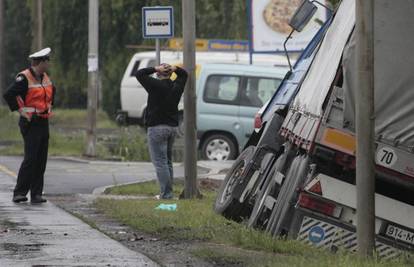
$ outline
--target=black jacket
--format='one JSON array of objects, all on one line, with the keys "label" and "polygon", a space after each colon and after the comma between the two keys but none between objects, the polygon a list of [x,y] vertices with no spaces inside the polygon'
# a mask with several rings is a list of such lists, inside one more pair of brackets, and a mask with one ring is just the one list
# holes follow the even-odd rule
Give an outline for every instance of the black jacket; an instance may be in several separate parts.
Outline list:
[{"label": "black jacket", "polygon": [[161,125],[178,126],[178,118],[179,114],[178,109],[178,104],[182,96],[187,78],[187,73],[184,69],[177,67],[176,73],[177,77],[174,81],[167,79],[160,80],[149,76],[155,73],[155,68],[151,67],[149,68],[144,68],[137,71],[136,76],[137,79],[148,93],[147,106],[144,121],[145,119],[145,125],[149,127],[154,126]]}]

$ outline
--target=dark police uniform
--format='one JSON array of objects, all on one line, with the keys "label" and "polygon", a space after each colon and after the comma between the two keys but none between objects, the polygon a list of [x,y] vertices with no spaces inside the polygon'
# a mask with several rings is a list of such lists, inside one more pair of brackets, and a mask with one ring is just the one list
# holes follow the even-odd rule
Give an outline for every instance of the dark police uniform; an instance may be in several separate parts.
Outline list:
[{"label": "dark police uniform", "polygon": [[[19,171],[13,199],[14,202],[28,201],[26,195],[30,190],[31,200],[32,203],[38,203],[47,202],[42,197],[44,179],[44,175],[46,167],[48,151],[49,129],[48,119],[51,114],[51,110],[56,89],[45,72],[39,78],[31,67],[21,72],[17,75],[15,80],[8,88],[6,92],[3,96],[8,104],[11,111],[21,110],[27,113],[31,120],[21,116],[19,122],[20,131],[23,137],[24,143],[24,158]],[[34,60],[48,58],[51,49],[46,48],[30,56]]]}]

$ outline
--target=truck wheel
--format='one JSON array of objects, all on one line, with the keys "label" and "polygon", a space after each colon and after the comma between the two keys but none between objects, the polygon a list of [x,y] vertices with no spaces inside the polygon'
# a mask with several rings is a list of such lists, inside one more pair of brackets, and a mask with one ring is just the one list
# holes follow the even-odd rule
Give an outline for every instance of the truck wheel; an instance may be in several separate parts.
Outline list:
[{"label": "truck wheel", "polygon": [[231,160],[236,158],[237,152],[237,147],[235,143],[232,139],[227,136],[223,134],[212,134],[206,138],[203,142],[201,146],[201,155],[203,159],[208,160],[214,160],[218,161]]},{"label": "truck wheel", "polygon": [[215,201],[214,208],[215,212],[222,215],[227,218],[239,221],[248,215],[246,212],[245,204],[238,201],[240,200],[233,198],[233,191],[236,185],[239,184],[242,179],[246,179],[245,175],[251,175],[244,172],[246,166],[251,160],[254,154],[255,148],[254,146],[250,146],[244,150],[233,164],[231,168],[226,175],[226,176],[220,187]]},{"label": "truck wheel", "polygon": [[297,195],[296,197],[297,192],[296,189],[301,186],[306,179],[306,175],[309,169],[309,158],[306,154],[304,155],[300,155],[295,158],[290,166],[279,193],[267,226],[266,231],[270,233],[274,236],[278,236],[282,234],[288,219],[288,212],[294,205],[296,201]]},{"label": "truck wheel", "polygon": [[252,212],[249,219],[247,223],[248,227],[258,227],[263,226],[261,222],[258,221],[260,217],[260,221],[264,221],[268,218],[262,218],[265,211],[265,203],[267,198],[271,196],[273,197],[277,197],[279,189],[280,189],[278,184],[276,184],[275,175],[281,172],[286,162],[290,150],[288,146],[283,154],[279,156],[275,163],[272,167],[272,169],[265,178],[265,180],[261,186],[258,190],[257,196],[255,200]]}]

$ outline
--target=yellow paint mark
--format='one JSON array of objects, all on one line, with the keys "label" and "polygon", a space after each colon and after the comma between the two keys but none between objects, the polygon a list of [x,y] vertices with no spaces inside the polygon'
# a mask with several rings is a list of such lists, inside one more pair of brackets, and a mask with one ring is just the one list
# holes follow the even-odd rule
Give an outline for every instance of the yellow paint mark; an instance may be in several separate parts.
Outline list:
[{"label": "yellow paint mark", "polygon": [[[199,77],[199,76],[201,69],[201,65],[197,64],[196,65],[196,79],[200,78]],[[174,65],[182,68],[183,67],[183,63],[180,63],[176,62],[178,63],[173,63],[170,65]],[[174,73],[173,72],[170,78],[170,79],[174,81],[177,77],[178,76]]]},{"label": "yellow paint mark", "polygon": [[356,149],[356,141],[354,136],[344,132],[334,129],[327,128],[329,129],[325,129],[322,139],[322,144],[340,151],[353,155],[355,155]]},{"label": "yellow paint mark", "polygon": [[0,164],[0,171],[5,173],[12,177],[17,178],[17,174],[14,172],[8,169],[7,167]]}]

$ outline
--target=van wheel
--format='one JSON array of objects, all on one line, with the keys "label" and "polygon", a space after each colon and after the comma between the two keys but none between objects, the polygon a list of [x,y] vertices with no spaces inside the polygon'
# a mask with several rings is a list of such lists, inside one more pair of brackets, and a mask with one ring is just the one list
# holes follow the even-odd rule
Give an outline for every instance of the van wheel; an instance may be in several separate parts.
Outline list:
[{"label": "van wheel", "polygon": [[231,168],[227,173],[225,178],[220,187],[215,201],[214,208],[215,212],[222,215],[228,219],[232,219],[236,221],[241,221],[245,217],[249,215],[249,212],[246,211],[246,203],[240,203],[239,199],[236,199],[233,192],[237,185],[240,184],[241,180],[251,178],[247,176],[252,174],[245,171],[247,166],[251,160],[254,154],[255,150],[255,146],[250,146],[244,150],[233,164]]},{"label": "van wheel", "polygon": [[206,138],[203,142],[201,146],[201,155],[203,159],[208,160],[224,161],[225,160],[232,160],[236,158],[237,151],[237,147],[235,143],[232,139],[227,136],[223,134],[212,134]]},{"label": "van wheel", "polygon": [[120,112],[116,114],[116,116],[115,120],[119,127],[120,126],[127,126],[128,124],[128,118],[127,114],[128,113]]}]

